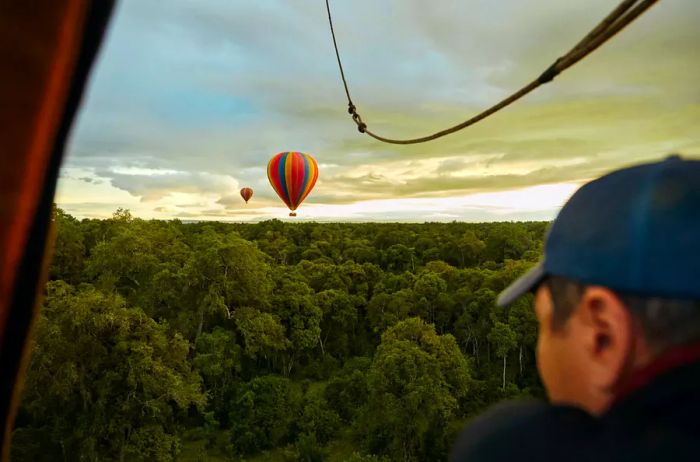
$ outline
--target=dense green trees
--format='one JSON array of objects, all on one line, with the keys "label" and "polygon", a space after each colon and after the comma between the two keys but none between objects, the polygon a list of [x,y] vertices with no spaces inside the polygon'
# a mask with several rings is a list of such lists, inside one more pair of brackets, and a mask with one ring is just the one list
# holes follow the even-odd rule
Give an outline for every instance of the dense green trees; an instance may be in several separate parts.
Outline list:
[{"label": "dense green trees", "polygon": [[[36,340],[25,387],[24,403],[19,421],[20,440],[41,441],[34,447],[14,445],[25,460],[53,460],[60,454],[67,460],[98,460],[105,457],[121,460],[173,460],[178,450],[177,434],[179,422],[190,408],[204,410],[206,399],[201,387],[201,380],[188,361],[188,343],[181,335],[169,333],[166,327],[153,321],[139,309],[127,307],[119,295],[102,293],[89,286],[76,289],[61,281],[49,283],[47,297],[39,323]],[[21,426],[23,419],[33,424],[26,427]]]},{"label": "dense green trees", "polygon": [[454,338],[449,334],[442,336],[437,335],[433,326],[418,318],[409,318],[390,327],[382,336],[382,342],[378,347],[368,374],[369,405],[365,414],[366,438],[370,451],[384,454],[398,460],[427,460],[444,457],[449,442],[445,440],[445,432],[451,422],[459,413],[459,400],[467,394],[470,378],[470,371],[465,357],[460,351]]},{"label": "dense green trees", "polygon": [[538,259],[546,223],[348,224],[284,223],[276,219],[255,224],[189,223],[139,220],[123,209],[107,220],[78,220],[57,209],[58,235],[46,298],[39,321],[12,450],[13,461],[70,460],[194,460],[191,452],[231,460],[423,461],[444,459],[455,435],[465,420],[497,400],[514,396],[542,394],[534,363],[536,322],[527,298],[504,310],[494,307],[496,294]]}]

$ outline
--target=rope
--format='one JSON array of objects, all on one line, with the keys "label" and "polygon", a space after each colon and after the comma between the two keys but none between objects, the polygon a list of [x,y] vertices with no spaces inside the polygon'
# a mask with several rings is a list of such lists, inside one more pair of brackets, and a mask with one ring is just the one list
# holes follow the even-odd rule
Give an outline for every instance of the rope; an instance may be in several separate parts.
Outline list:
[{"label": "rope", "polygon": [[343,83],[348,102],[348,113],[351,114],[353,120],[357,124],[359,132],[364,133],[366,129],[366,124],[363,123],[361,118],[356,111],[356,108],[352,101],[348,87],[341,60],[334,31],[330,8],[329,4],[329,0],[326,0],[326,6],[335,52]]},{"label": "rope", "polygon": [[461,130],[478,122],[506,107],[534,90],[540,86],[551,81],[559,74],[583,59],[610,39],[655,4],[659,0],[624,0],[607,16],[566,54],[560,57],[537,78],[501,101],[491,107],[463,122],[441,131],[423,137],[408,139],[393,139],[380,136],[367,129],[367,125],[363,121],[351,99],[335,36],[329,3],[329,0],[325,0],[336,56],[348,102],[348,111],[360,132],[365,133],[375,139],[386,143],[397,144],[415,144],[434,140]]}]

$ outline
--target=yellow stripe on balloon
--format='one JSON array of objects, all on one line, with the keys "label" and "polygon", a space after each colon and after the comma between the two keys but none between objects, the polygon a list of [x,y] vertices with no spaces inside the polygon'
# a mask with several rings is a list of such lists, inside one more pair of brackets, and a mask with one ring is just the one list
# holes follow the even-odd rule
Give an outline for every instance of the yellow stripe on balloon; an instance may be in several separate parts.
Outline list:
[{"label": "yellow stripe on balloon", "polygon": [[316,175],[317,169],[316,163],[312,157],[306,154],[303,154],[304,157],[309,166],[309,175],[305,182],[303,194],[300,197],[302,201],[310,192],[314,184],[313,180]]}]

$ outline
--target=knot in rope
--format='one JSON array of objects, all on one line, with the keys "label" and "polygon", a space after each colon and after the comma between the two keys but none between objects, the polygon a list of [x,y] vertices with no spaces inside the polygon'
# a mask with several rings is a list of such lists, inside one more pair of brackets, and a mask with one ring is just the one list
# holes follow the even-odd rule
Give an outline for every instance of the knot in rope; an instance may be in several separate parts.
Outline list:
[{"label": "knot in rope", "polygon": [[352,110],[353,108],[352,117],[353,121],[356,123],[358,130],[361,133],[365,133],[367,128],[367,126],[362,120],[360,115],[356,112],[355,113],[355,108],[353,105]]}]

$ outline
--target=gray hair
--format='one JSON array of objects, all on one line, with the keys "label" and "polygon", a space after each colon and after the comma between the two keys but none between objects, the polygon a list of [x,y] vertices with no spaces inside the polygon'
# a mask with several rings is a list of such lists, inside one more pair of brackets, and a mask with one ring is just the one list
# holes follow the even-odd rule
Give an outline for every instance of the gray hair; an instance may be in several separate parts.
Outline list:
[{"label": "gray hair", "polygon": [[[630,312],[638,321],[643,331],[644,336],[656,353],[660,353],[670,348],[686,345],[700,341],[700,300],[673,299],[615,292]],[[561,277],[550,277],[545,281],[550,290],[553,303],[552,323],[554,329],[561,329],[574,311],[584,293],[586,286],[577,282]]]}]

